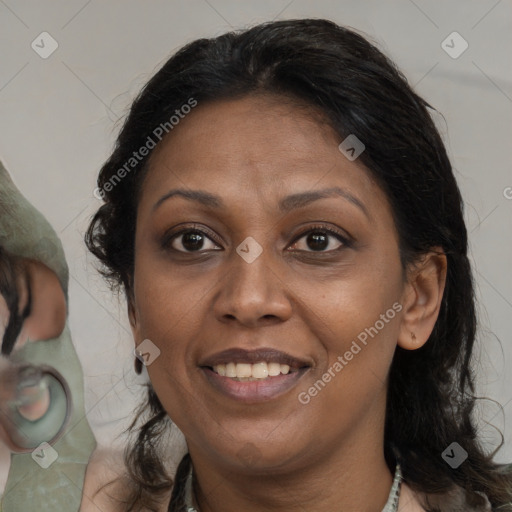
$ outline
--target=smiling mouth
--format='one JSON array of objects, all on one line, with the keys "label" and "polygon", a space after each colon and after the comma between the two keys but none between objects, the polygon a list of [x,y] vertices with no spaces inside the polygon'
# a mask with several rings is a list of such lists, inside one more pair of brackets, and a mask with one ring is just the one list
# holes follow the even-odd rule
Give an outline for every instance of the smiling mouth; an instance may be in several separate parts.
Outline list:
[{"label": "smiling mouth", "polygon": [[268,362],[262,361],[254,364],[248,363],[240,363],[230,362],[226,364],[219,364],[209,368],[215,373],[223,377],[227,377],[240,382],[249,381],[259,381],[264,380],[281,375],[286,375],[290,373],[298,372],[299,368],[294,368],[287,364],[281,364],[277,362]]},{"label": "smiling mouth", "polygon": [[313,365],[313,362],[306,359],[300,359],[283,352],[269,348],[250,350],[238,348],[232,348],[216,354],[205,359],[199,364],[208,383],[215,389],[230,398],[247,403],[253,403],[262,402],[278,398],[291,390]]}]

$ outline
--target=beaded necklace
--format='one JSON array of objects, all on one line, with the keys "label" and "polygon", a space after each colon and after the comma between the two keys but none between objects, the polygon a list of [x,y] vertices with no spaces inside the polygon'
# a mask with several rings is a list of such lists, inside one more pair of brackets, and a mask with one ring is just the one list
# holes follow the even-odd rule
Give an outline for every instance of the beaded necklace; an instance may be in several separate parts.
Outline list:
[{"label": "beaded necklace", "polygon": [[[399,464],[397,464],[391,489],[386,503],[381,512],[398,512],[398,507],[402,478],[401,468]],[[193,472],[191,468],[187,478],[185,489],[185,504],[187,512],[198,512],[197,506],[194,500],[192,482],[193,484]]]}]

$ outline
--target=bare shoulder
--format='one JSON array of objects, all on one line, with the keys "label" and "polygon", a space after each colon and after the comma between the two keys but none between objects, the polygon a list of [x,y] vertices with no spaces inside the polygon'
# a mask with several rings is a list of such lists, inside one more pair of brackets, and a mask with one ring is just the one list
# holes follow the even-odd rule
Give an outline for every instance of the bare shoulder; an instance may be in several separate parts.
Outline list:
[{"label": "bare shoulder", "polygon": [[123,456],[122,452],[99,448],[94,451],[89,461],[85,477],[80,512],[96,512],[100,510],[104,512],[122,512],[124,508],[122,504],[123,498],[127,493],[127,486],[123,461]]},{"label": "bare shoulder", "polygon": [[419,498],[417,494],[404,482],[402,482],[401,486],[399,503],[398,512],[425,512],[425,510],[422,506]]},{"label": "bare shoulder", "polygon": [[[129,494],[131,486],[126,474],[126,468],[124,464],[122,451],[103,448],[95,450],[90,459],[86,473],[83,490],[81,506],[79,512],[111,512],[125,512],[126,508],[126,499]],[[167,512],[168,508],[166,503],[158,512]]]}]

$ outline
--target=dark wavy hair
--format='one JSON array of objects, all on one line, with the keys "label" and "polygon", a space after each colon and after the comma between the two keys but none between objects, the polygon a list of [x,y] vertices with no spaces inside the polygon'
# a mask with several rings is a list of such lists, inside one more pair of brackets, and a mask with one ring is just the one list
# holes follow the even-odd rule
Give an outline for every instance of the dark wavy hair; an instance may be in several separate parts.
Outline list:
[{"label": "dark wavy hair", "polygon": [[31,290],[29,285],[27,289],[29,295],[27,303],[21,312],[19,310],[19,293],[17,280],[22,273],[28,284],[29,278],[25,268],[21,262],[21,258],[15,256],[11,254],[0,245],[0,294],[3,296],[9,311],[9,317],[3,335],[0,352],[4,356],[9,356],[13,349],[17,339],[22,329],[24,321],[30,314],[31,308]]},{"label": "dark wavy hair", "polygon": [[[468,237],[463,215],[463,201],[444,145],[428,110],[436,110],[415,93],[395,64],[364,37],[355,31],[319,18],[271,22],[212,38],[194,40],[175,53],[147,83],[133,103],[116,142],[115,149],[100,171],[97,183],[105,200],[92,219],[85,236],[87,247],[103,263],[100,270],[115,291],[123,288],[128,301],[133,295],[134,239],[138,198],[151,152],[113,186],[106,187],[139,147],[191,97],[200,104],[255,94],[279,95],[307,105],[324,114],[341,139],[353,133],[367,146],[359,158],[388,196],[398,233],[401,263],[404,271],[435,246],[441,247],[447,258],[447,278],[439,315],[427,344],[413,352],[397,347],[390,370],[385,429],[385,457],[391,471],[399,461],[406,481],[415,491],[438,494],[457,486],[464,488],[469,505],[480,507],[485,493],[494,508],[512,510],[512,476],[508,467],[492,462],[496,451],[487,454],[478,439],[473,412],[476,401],[472,360],[476,329],[474,283],[468,255]],[[174,484],[159,453],[158,443],[171,422],[149,383],[149,399],[136,416],[145,424],[137,428],[135,419],[129,431],[137,437],[126,449],[125,458],[134,493],[126,499],[127,510],[156,510],[173,489],[169,510],[182,510],[183,477],[191,461],[184,457]],[[450,468],[440,455],[454,440],[468,452],[468,459],[457,469]]]}]

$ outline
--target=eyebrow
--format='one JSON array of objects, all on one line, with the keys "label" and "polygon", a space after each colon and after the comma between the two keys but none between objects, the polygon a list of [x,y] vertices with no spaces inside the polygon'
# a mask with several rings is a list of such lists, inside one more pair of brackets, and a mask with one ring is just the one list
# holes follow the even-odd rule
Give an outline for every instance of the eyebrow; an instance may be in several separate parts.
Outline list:
[{"label": "eyebrow", "polygon": [[[363,203],[356,197],[348,191],[339,187],[329,188],[292,194],[285,197],[280,200],[278,206],[281,212],[286,213],[292,210],[300,208],[320,199],[336,197],[344,198],[356,206],[370,219],[369,212]],[[220,209],[226,206],[220,197],[207,192],[199,190],[172,189],[160,198],[155,204],[152,209],[153,212],[164,202],[172,197],[179,196],[189,200],[198,202],[203,205],[215,209]]]}]

